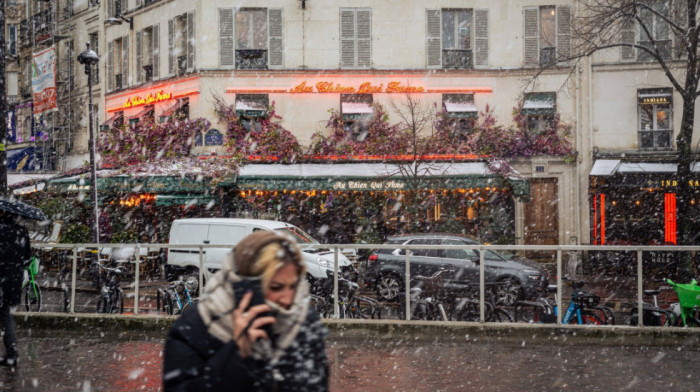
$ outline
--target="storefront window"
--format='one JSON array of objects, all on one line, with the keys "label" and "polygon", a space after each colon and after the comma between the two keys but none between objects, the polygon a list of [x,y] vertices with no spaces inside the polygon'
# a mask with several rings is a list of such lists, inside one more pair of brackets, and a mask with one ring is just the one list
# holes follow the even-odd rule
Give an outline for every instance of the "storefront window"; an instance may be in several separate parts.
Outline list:
[{"label": "storefront window", "polygon": [[640,128],[639,133],[639,141],[640,149],[671,149],[671,138],[673,133],[672,118],[672,89],[666,88],[664,89],[643,89],[638,91],[639,119]]},{"label": "storefront window", "polygon": [[367,137],[369,130],[369,124],[373,116],[373,96],[370,94],[341,94],[341,113],[343,121],[343,126],[346,133],[353,141],[362,141]]},{"label": "storefront window", "polygon": [[472,133],[475,127],[478,111],[474,103],[474,98],[473,94],[443,94],[443,108],[452,120],[449,125],[450,126],[453,139],[463,141]]}]

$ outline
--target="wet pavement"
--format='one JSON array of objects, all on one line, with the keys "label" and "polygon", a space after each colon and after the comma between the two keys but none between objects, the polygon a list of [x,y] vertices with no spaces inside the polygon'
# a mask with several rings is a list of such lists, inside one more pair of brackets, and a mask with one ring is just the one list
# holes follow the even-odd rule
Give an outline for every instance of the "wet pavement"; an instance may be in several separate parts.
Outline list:
[{"label": "wet pavement", "polygon": [[[571,390],[700,391],[700,375],[698,371],[699,345],[679,343],[671,346],[643,346],[576,343],[575,339],[525,340],[521,341],[483,336],[469,336],[451,343],[412,340],[404,338],[346,337],[336,331],[327,342],[327,350],[331,363],[331,388],[336,391],[468,391],[472,390],[499,391],[567,389]],[[20,362],[15,371],[0,367],[0,391],[162,391],[160,382],[164,333],[147,331],[109,332],[94,330],[19,329]]]}]

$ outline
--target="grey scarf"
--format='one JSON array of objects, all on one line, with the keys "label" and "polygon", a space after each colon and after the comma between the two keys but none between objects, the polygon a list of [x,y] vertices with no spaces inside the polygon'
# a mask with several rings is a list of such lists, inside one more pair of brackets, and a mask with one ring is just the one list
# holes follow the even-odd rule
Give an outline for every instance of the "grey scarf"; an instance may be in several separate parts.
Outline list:
[{"label": "grey scarf", "polygon": [[[236,307],[233,286],[242,279],[235,271],[232,252],[228,253],[223,263],[223,268],[212,277],[207,284],[197,307],[199,313],[210,334],[225,343],[233,340],[234,332],[232,317],[233,311]],[[295,294],[292,306],[288,309],[283,309],[274,303],[266,301],[276,314],[276,322],[273,326],[274,333],[279,336],[274,350],[269,340],[259,339],[254,343],[252,357],[257,360],[269,360],[274,363],[280,358],[285,349],[291,345],[296,337],[302,324],[306,318],[310,302],[308,291],[308,285],[302,277]]]}]

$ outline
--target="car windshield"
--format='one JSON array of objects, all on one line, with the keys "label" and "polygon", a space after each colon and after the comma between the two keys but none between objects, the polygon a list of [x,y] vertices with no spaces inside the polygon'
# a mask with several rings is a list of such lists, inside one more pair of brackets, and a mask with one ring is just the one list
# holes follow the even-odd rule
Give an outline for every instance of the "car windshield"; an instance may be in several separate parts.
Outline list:
[{"label": "car windshield", "polygon": [[319,242],[302,230],[294,226],[289,226],[277,229],[275,230],[281,232],[290,236],[299,244],[316,244]]}]

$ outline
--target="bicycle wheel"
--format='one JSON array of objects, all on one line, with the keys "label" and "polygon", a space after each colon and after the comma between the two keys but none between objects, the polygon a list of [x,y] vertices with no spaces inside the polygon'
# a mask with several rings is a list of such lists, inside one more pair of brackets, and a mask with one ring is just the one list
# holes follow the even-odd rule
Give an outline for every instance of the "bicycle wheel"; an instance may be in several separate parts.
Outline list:
[{"label": "bicycle wheel", "polygon": [[512,323],[514,320],[512,315],[507,310],[499,308],[496,308],[494,312],[492,312],[490,320],[486,321],[501,323]]},{"label": "bicycle wheel", "polygon": [[515,308],[515,319],[517,322],[534,323],[538,323],[538,315],[537,306],[528,304],[518,304]]},{"label": "bicycle wheel", "polygon": [[459,303],[453,313],[453,319],[456,321],[475,322],[480,320],[480,314],[478,302],[477,303],[471,302]]},{"label": "bicycle wheel", "polygon": [[110,300],[110,306],[109,313],[117,313],[124,314],[124,299],[123,290],[120,288],[116,288],[111,295]]},{"label": "bicycle wheel", "polygon": [[371,301],[360,298],[356,298],[353,302],[354,302],[353,307],[357,315],[357,318],[368,319],[373,319],[375,315],[376,310],[374,305]]},{"label": "bicycle wheel", "polygon": [[[603,323],[601,319],[596,315],[592,313],[587,312],[583,312],[581,313],[582,323],[584,325],[603,325]],[[570,321],[569,324],[578,324],[578,319],[575,315]]]},{"label": "bicycle wheel", "polygon": [[163,310],[166,314],[171,315],[173,315],[174,311],[173,306],[172,294],[168,292],[167,294],[163,296]]},{"label": "bicycle wheel", "polygon": [[418,300],[414,309],[411,315],[411,320],[428,320],[432,319],[429,308],[429,304],[422,300]]},{"label": "bicycle wheel", "polygon": [[39,286],[35,281],[30,281],[24,288],[25,306],[27,311],[36,312],[40,311],[42,306],[41,297],[41,291]]},{"label": "bicycle wheel", "polygon": [[96,313],[107,313],[108,311],[108,297],[105,295],[101,295],[99,299],[98,300],[96,308]]}]

